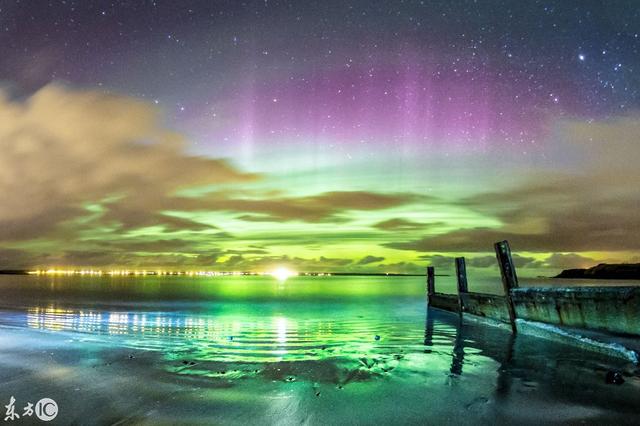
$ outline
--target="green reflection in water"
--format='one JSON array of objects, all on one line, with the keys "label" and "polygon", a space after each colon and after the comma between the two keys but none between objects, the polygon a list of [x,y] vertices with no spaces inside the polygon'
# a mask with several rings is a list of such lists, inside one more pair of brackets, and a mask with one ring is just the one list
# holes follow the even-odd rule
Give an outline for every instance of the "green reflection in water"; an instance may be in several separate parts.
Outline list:
[{"label": "green reflection in water", "polygon": [[[326,418],[339,423],[445,423],[461,409],[474,415],[468,418],[489,424],[498,417],[504,423],[531,424],[547,421],[597,420],[632,416],[637,409],[640,381],[634,369],[577,349],[524,336],[513,339],[508,331],[458,319],[458,315],[425,310],[423,280],[419,277],[301,277],[281,283],[268,277],[232,277],[205,279],[183,277],[99,279],[92,278],[0,277],[0,345],[0,376],[21,370],[20,381],[10,383],[17,396],[40,388],[57,398],[72,422],[83,423],[88,418],[104,423],[129,417],[132,409],[148,421],[203,423],[213,418],[224,423],[325,423]],[[604,372],[612,368],[624,369],[627,387],[612,388],[603,383]],[[84,408],[88,400],[95,402],[94,409]],[[118,401],[106,410],[103,401]],[[80,389],[84,398],[79,399],[73,389]]]},{"label": "green reflection in water", "polygon": [[[5,293],[12,294],[25,305],[27,327],[47,330],[78,333],[96,338],[108,337],[110,343],[136,351],[153,351],[161,354],[166,370],[185,375],[220,376],[229,374],[223,363],[236,365],[235,376],[255,373],[255,368],[240,368],[239,364],[262,365],[258,370],[271,377],[284,368],[272,370],[264,364],[307,363],[305,371],[317,380],[326,381],[327,377],[340,382],[382,376],[396,369],[401,362],[408,364],[415,355],[424,356],[425,312],[423,283],[421,277],[295,277],[282,282],[269,277],[218,277],[206,279],[183,277],[150,277],[134,278],[30,277],[18,284],[4,284]],[[437,350],[449,354],[456,326],[439,324],[437,337],[430,342],[440,345]]]},{"label": "green reflection in water", "polygon": [[206,277],[171,276],[118,277],[102,276],[93,277],[73,276],[10,276],[0,278],[0,290],[11,293],[16,297],[32,295],[41,301],[51,295],[52,300],[59,300],[61,296],[68,296],[73,299],[85,297],[88,301],[115,300],[122,301],[144,299],[157,301],[162,300],[226,300],[251,299],[263,301],[273,299],[282,300],[311,300],[344,298],[412,297],[424,295],[424,279],[420,277],[362,276],[295,276],[282,281],[270,276],[240,276]]}]

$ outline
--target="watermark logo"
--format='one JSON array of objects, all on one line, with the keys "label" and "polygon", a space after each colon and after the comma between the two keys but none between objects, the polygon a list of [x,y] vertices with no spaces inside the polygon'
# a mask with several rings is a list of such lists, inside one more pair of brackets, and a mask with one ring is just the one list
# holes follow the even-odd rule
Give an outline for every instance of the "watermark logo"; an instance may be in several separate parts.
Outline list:
[{"label": "watermark logo", "polygon": [[57,416],[58,412],[58,408],[57,404],[53,399],[47,398],[43,398],[36,403],[35,410],[36,415],[40,420],[45,421],[51,421]]},{"label": "watermark logo", "polygon": [[15,404],[16,400],[12,395],[11,397],[8,405],[5,405],[6,411],[4,421],[12,421],[20,418],[19,414],[15,412]]},{"label": "watermark logo", "polygon": [[20,418],[31,417],[35,414],[36,417],[42,421],[48,422],[56,418],[58,411],[58,405],[52,398],[42,398],[34,405],[33,403],[29,402],[24,406],[22,416],[16,412],[16,400],[14,396],[10,396],[9,404],[3,406],[6,408],[4,419],[5,422],[10,421],[19,420]]}]

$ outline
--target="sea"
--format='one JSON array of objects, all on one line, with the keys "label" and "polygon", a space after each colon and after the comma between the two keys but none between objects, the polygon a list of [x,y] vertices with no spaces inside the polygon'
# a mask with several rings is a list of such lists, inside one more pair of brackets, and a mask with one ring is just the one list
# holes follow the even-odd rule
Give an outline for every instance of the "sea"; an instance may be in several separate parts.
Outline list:
[{"label": "sea", "polygon": [[[258,425],[431,424],[640,424],[640,371],[635,364],[566,344],[525,335],[512,336],[509,330],[426,307],[424,276],[294,276],[282,281],[270,276],[43,276],[27,275],[0,275],[0,405],[20,416],[13,423],[36,424],[55,413],[49,424],[254,424]],[[636,282],[607,282],[521,278],[521,286],[612,285],[640,285]],[[470,279],[470,290],[501,294],[500,278]],[[455,292],[454,277],[436,277],[437,291]],[[607,384],[606,376],[618,373],[622,384]],[[29,415],[29,403],[37,410]]]}]

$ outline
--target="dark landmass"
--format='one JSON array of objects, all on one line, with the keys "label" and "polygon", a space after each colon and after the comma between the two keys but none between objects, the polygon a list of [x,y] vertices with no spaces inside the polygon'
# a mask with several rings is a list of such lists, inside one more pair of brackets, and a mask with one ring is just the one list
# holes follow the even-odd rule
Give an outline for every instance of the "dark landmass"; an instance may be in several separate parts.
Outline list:
[{"label": "dark landmass", "polygon": [[28,271],[24,270],[0,270],[0,274],[15,275],[27,275],[28,273]]},{"label": "dark landmass", "polygon": [[564,270],[554,278],[590,279],[629,279],[640,280],[640,263],[635,264],[602,264],[586,269],[570,269]]}]

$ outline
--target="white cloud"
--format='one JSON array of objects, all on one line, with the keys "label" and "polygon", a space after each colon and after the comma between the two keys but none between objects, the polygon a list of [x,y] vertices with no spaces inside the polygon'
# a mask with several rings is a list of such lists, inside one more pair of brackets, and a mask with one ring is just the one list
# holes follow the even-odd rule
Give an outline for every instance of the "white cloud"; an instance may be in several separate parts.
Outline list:
[{"label": "white cloud", "polygon": [[161,223],[160,208],[170,204],[171,197],[178,189],[199,185],[248,181],[256,176],[239,172],[222,160],[197,157],[184,154],[182,137],[163,127],[154,106],[129,97],[112,95],[94,91],[79,91],[56,85],[50,85],[43,88],[24,101],[12,101],[0,92],[0,192],[3,198],[0,208],[0,240],[27,238],[53,229],[61,221],[76,217],[82,213],[82,203],[95,202],[111,196],[121,197],[118,203],[120,216],[112,219],[138,224]]}]

